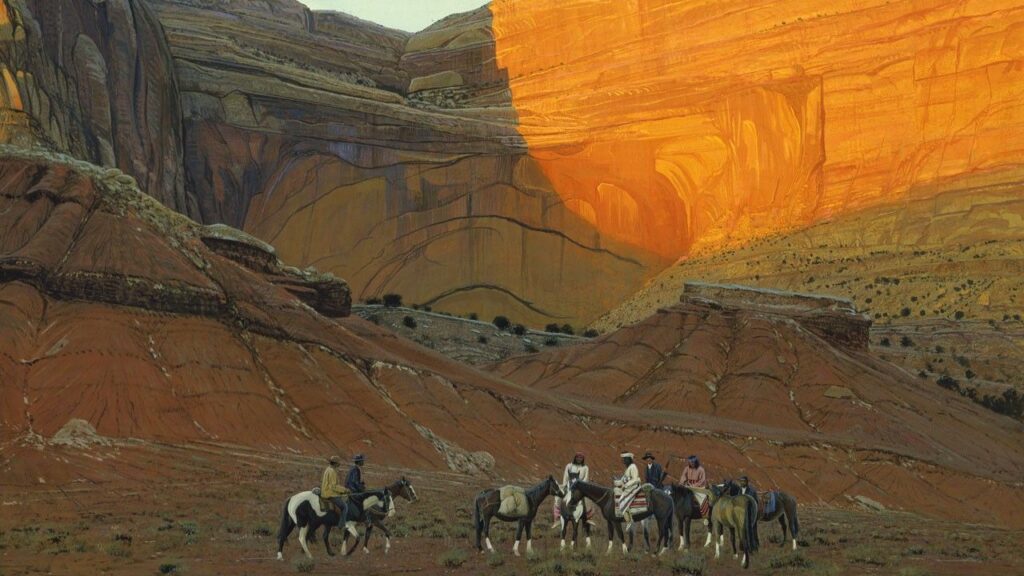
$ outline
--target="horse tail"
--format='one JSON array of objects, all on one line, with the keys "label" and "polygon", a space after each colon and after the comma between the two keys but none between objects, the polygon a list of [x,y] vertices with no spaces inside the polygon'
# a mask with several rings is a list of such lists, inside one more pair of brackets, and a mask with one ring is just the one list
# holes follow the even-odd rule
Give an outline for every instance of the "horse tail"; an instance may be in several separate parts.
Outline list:
[{"label": "horse tail", "polygon": [[757,528],[758,520],[758,505],[754,498],[747,496],[746,510],[745,529],[747,544],[748,551],[758,551],[759,545]]},{"label": "horse tail", "polygon": [[286,539],[292,528],[292,520],[288,510],[291,498],[287,498],[285,502],[283,510],[282,517],[277,537],[280,545],[283,545],[284,540]]},{"label": "horse tail", "polygon": [[787,510],[787,515],[791,516],[791,527],[790,525],[791,536],[795,539],[799,532],[799,524],[797,510],[797,506],[795,498],[792,501],[792,508],[791,512]]}]

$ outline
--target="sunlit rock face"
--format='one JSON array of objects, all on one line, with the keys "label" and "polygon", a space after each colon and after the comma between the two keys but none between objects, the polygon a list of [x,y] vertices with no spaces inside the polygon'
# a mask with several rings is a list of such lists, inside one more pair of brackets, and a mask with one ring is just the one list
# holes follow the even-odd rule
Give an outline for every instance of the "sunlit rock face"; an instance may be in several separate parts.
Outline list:
[{"label": "sunlit rock face", "polygon": [[585,323],[627,297],[670,260],[637,246],[613,240],[567,206],[529,154],[518,132],[506,76],[495,64],[488,9],[448,17],[414,36],[340,14],[309,11],[296,2],[243,3],[230,0],[153,0],[175,59],[184,112],[185,164],[190,186],[197,191],[202,221],[233,224],[274,245],[283,259],[334,273],[349,282],[356,300],[391,292],[402,294],[406,302],[430,304],[437,309],[491,318],[500,314],[534,326],[551,321]]},{"label": "sunlit rock face", "polygon": [[798,0],[753,4],[747,1],[581,0],[554,3],[497,0],[491,4],[498,65],[507,71],[521,133],[548,180],[572,209],[602,233],[672,258],[699,249],[742,243],[752,237],[801,226],[851,209],[971,185],[980,174],[986,183],[1019,181],[1024,153],[1024,10],[1017,2],[900,2],[842,3]]}]

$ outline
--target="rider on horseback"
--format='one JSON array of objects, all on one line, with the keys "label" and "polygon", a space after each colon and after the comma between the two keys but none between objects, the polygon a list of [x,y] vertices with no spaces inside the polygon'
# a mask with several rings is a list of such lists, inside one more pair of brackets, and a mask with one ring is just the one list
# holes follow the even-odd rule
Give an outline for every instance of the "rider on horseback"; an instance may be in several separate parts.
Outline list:
[{"label": "rider on horseback", "polygon": [[664,490],[664,482],[666,474],[660,463],[656,462],[655,456],[650,451],[646,451],[642,459],[647,463],[645,473],[646,482],[650,484],[655,488],[659,490]]},{"label": "rider on horseback", "polygon": [[[683,485],[688,487],[707,488],[708,482],[706,472],[699,459],[696,455],[687,456],[688,465],[682,474]],[[711,525],[711,520],[708,513],[709,505],[707,502],[707,495],[700,493],[694,493],[701,511],[701,515],[707,517],[707,523],[710,531]]]},{"label": "rider on horseback", "polygon": [[337,507],[340,514],[338,525],[340,527],[344,527],[347,516],[348,508],[348,504],[345,497],[347,493],[345,489],[339,484],[338,474],[337,470],[340,466],[340,458],[333,456],[329,460],[329,465],[325,470],[322,476],[320,491],[320,495],[323,499],[331,502]]},{"label": "rider on horseback", "polygon": [[641,481],[638,468],[634,461],[634,454],[627,452],[620,455],[626,468],[623,475],[620,480],[621,484],[621,496],[619,502],[619,510],[623,519],[626,523],[625,529],[628,531],[632,526],[633,522],[629,507],[640,488]]},{"label": "rider on horseback", "polygon": [[[577,452],[574,456],[573,460],[565,466],[563,477],[563,484],[566,495],[570,492],[573,484],[577,481],[589,481],[589,468],[585,463],[585,455],[581,452]],[[583,506],[583,518],[586,519],[587,510],[585,500],[581,500],[579,505]],[[562,499],[556,498],[556,512],[559,503]]]},{"label": "rider on horseback", "polygon": [[349,469],[346,480],[345,486],[350,492],[354,493],[349,499],[355,507],[359,514],[361,514],[363,502],[366,498],[365,492],[366,488],[365,484],[362,479],[361,468],[365,461],[365,456],[362,454],[356,454],[353,458],[353,466]]}]

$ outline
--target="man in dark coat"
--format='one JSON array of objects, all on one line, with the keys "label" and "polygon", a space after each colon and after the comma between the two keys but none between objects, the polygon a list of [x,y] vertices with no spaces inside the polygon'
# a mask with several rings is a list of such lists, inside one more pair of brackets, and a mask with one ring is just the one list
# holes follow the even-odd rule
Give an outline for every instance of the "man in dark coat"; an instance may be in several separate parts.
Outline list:
[{"label": "man in dark coat", "polygon": [[643,459],[646,463],[645,478],[647,483],[651,484],[655,488],[659,490],[664,490],[664,485],[665,473],[663,467],[656,460],[653,454],[649,450],[644,454]]},{"label": "man in dark coat", "polygon": [[345,486],[352,494],[349,498],[350,502],[354,505],[359,515],[361,515],[363,511],[362,505],[367,495],[362,494],[367,489],[362,479],[361,468],[365,461],[365,456],[362,454],[358,454],[353,457],[353,465],[349,470],[346,479]]}]

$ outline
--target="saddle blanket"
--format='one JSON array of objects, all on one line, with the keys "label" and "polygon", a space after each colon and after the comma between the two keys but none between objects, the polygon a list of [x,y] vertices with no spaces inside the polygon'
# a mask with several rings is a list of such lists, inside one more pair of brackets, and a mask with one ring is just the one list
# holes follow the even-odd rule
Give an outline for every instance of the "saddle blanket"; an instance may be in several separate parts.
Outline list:
[{"label": "saddle blanket", "polygon": [[524,517],[529,514],[529,504],[526,497],[525,491],[522,487],[509,485],[499,489],[500,504],[498,514],[502,516],[514,518]]},{"label": "saddle blanket", "polygon": [[[648,505],[647,490],[639,490],[633,499],[629,504],[628,508],[630,513],[634,515],[648,511]],[[617,517],[622,517],[620,510],[619,503],[621,499],[620,495],[616,495],[616,511]]]},{"label": "saddle blanket", "polygon": [[699,513],[701,518],[708,518],[710,513],[710,500],[706,494],[698,493],[694,492],[694,495],[699,505]]},{"label": "saddle blanket", "polygon": [[772,491],[759,494],[758,497],[758,504],[761,516],[764,517],[768,517],[776,511],[777,503],[777,492]]}]

